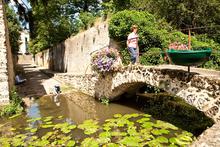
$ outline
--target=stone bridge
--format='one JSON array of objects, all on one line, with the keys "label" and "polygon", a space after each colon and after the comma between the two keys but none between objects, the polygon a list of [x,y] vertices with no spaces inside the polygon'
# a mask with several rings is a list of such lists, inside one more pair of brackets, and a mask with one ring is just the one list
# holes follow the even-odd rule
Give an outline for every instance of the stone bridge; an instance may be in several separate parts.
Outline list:
[{"label": "stone bridge", "polygon": [[57,77],[65,81],[70,84],[78,90],[98,98],[106,97],[113,101],[117,96],[119,96],[127,91],[135,90],[147,84],[160,88],[172,94],[180,97],[185,100],[189,104],[195,106],[198,110],[202,111],[208,116],[212,118],[216,121],[220,120],[220,112],[219,108],[220,102],[220,72],[208,71],[201,69],[196,69],[189,73],[180,66],[160,66],[156,67],[142,66],[127,66],[123,67],[119,70],[102,74],[83,75],[61,74],[56,74],[56,78]]}]

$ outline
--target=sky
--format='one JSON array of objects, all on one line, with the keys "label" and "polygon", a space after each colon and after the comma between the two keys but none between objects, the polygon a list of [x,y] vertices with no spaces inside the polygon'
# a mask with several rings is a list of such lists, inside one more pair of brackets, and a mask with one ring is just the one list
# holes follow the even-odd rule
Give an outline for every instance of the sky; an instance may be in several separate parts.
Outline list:
[{"label": "sky", "polygon": [[[18,0],[19,3],[24,5],[25,9],[27,7],[29,9],[31,9],[30,2],[29,4],[28,0]],[[14,10],[16,14],[17,10],[15,2],[12,0],[11,0],[9,5],[13,10],[14,8]],[[20,22],[23,29],[24,28],[29,29],[29,24],[27,22],[23,21],[24,22]]]}]

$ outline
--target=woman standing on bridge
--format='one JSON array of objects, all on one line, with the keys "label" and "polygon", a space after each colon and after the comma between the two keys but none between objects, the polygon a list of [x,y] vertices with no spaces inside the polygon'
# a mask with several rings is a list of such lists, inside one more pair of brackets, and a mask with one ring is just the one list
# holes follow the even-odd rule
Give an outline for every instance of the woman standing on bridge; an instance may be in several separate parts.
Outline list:
[{"label": "woman standing on bridge", "polygon": [[137,32],[138,28],[136,25],[132,25],[131,29],[132,33],[129,34],[127,40],[127,46],[129,51],[131,55],[131,63],[134,64],[135,64],[137,60],[137,56],[138,40],[138,36]]}]

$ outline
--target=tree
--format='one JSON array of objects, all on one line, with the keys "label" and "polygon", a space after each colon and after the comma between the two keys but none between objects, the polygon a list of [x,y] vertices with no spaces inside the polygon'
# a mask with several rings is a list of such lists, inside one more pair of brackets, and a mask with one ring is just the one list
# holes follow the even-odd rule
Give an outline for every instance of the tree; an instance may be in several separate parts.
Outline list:
[{"label": "tree", "polygon": [[46,49],[64,40],[73,34],[77,33],[81,27],[86,29],[88,23],[93,23],[94,17],[99,13],[100,7],[99,0],[57,0],[29,0],[32,7],[33,29],[32,41],[31,42],[30,47],[33,53]]},{"label": "tree", "polygon": [[19,44],[20,38],[20,33],[21,29],[20,24],[16,16],[16,15],[12,9],[11,10],[7,4],[6,6],[6,15],[8,27],[9,33],[9,39],[12,51],[12,53],[16,54],[18,52],[20,43]]}]

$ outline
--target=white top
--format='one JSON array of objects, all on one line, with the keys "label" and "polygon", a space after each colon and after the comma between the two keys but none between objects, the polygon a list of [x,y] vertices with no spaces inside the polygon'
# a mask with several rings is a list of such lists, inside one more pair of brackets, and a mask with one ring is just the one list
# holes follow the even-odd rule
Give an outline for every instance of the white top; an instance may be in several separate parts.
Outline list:
[{"label": "white top", "polygon": [[129,34],[127,40],[127,46],[130,47],[137,48],[138,46],[138,35],[135,33],[133,32]]}]

